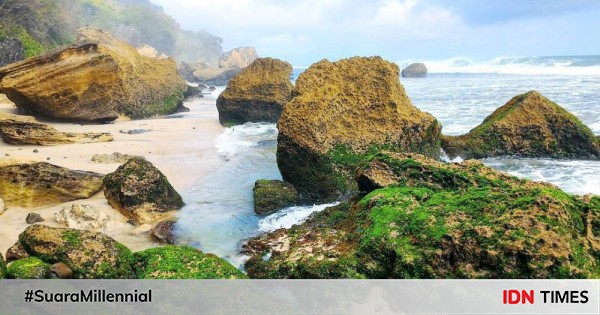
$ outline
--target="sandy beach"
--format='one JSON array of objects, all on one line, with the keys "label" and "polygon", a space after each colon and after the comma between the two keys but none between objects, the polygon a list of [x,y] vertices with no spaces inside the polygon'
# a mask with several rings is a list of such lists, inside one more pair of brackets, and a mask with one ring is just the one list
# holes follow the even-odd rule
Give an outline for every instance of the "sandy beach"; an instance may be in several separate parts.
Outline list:
[{"label": "sandy beach", "polygon": [[[124,154],[143,156],[161,170],[178,192],[182,193],[191,189],[195,182],[220,166],[222,162],[218,157],[214,143],[215,137],[223,131],[223,127],[219,124],[215,103],[218,91],[213,95],[208,95],[204,98],[195,99],[185,103],[191,112],[174,114],[170,116],[135,121],[120,119],[111,124],[95,125],[83,125],[68,123],[45,122],[61,131],[84,132],[110,132],[114,138],[112,142],[85,144],[72,144],[52,146],[22,145],[10,145],[0,142],[0,165],[27,162],[47,162],[70,169],[90,171],[106,174],[114,171],[121,164],[115,163],[98,163],[91,160],[94,154],[110,154],[117,152]],[[39,213],[45,220],[44,225],[60,226],[53,221],[53,215],[64,207],[74,204],[90,205],[110,216],[110,221],[102,231],[135,251],[158,245],[149,239],[148,232],[152,225],[148,224],[136,226],[127,223],[127,219],[117,211],[112,209],[104,197],[102,191],[90,198],[41,208],[29,209],[9,207],[0,216],[0,252],[3,253],[18,240],[18,235],[29,225],[24,221],[29,212]],[[0,94],[0,112],[17,114],[17,110],[13,103]],[[141,133],[128,133],[129,130],[148,130]]]}]

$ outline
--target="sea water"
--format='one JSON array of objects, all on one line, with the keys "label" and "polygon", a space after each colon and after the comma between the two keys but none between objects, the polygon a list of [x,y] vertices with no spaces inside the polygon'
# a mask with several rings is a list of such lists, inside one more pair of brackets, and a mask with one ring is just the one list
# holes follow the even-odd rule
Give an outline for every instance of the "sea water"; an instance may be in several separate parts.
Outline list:
[{"label": "sea water", "polygon": [[[555,57],[497,58],[486,61],[458,58],[442,61],[425,61],[430,69],[429,77],[422,79],[400,79],[413,104],[422,110],[431,113],[442,123],[444,134],[457,135],[465,133],[482,122],[484,118],[516,95],[535,89],[576,115],[597,134],[600,134],[600,56],[584,57]],[[320,211],[333,204],[302,207],[291,207],[267,216],[257,216],[253,210],[252,188],[257,179],[282,179],[276,164],[276,149],[277,129],[275,124],[259,123],[248,123],[244,125],[226,128],[215,141],[215,145],[223,162],[222,166],[209,175],[198,180],[193,190],[183,193],[187,205],[181,212],[178,225],[178,233],[183,241],[207,252],[214,253],[239,266],[245,261],[239,252],[244,241],[253,236],[280,228],[287,228],[304,220],[312,213]],[[483,159],[488,166],[525,178],[553,183],[568,192],[576,194],[600,193],[600,161],[533,159],[509,157]],[[291,80],[295,80],[304,69],[295,69]],[[398,62],[402,67],[413,61]]]}]

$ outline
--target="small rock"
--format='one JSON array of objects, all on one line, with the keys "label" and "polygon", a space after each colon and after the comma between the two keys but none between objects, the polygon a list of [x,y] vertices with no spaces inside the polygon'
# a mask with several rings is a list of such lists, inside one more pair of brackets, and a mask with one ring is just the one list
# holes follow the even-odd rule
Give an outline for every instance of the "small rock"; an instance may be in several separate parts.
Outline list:
[{"label": "small rock", "polygon": [[216,90],[216,87],[214,86],[210,86],[208,89],[209,92],[212,92]]},{"label": "small rock", "polygon": [[9,153],[5,153],[5,157],[6,155],[7,157],[11,155]]},{"label": "small rock", "polygon": [[150,230],[150,236],[162,243],[171,244],[171,245],[175,243],[175,237],[173,231],[176,221],[164,221],[159,223],[155,227]]},{"label": "small rock", "polygon": [[39,152],[38,149],[34,149],[33,152],[34,153],[38,153]]},{"label": "small rock", "polygon": [[46,160],[50,160],[52,158],[48,157],[47,158]]},{"label": "small rock", "polygon": [[6,255],[6,261],[7,263],[13,261],[21,259],[31,257],[23,247],[20,242],[17,242],[7,250]]},{"label": "small rock", "polygon": [[65,264],[61,262],[52,265],[50,269],[52,274],[57,278],[62,279],[72,279],[73,277],[73,271]]},{"label": "small rock", "polygon": [[66,227],[87,230],[102,229],[106,226],[110,219],[109,215],[89,205],[81,204],[73,204],[73,205],[64,207],[60,212],[54,214],[53,220],[59,224]]},{"label": "small rock", "polygon": [[40,222],[43,222],[44,220],[41,216],[41,215],[37,213],[32,212],[28,214],[26,218],[26,223],[28,224],[32,224]]},{"label": "small rock", "polygon": [[123,134],[126,134],[133,135],[145,133],[151,131],[150,129],[132,129],[130,130],[120,130],[119,132]]}]

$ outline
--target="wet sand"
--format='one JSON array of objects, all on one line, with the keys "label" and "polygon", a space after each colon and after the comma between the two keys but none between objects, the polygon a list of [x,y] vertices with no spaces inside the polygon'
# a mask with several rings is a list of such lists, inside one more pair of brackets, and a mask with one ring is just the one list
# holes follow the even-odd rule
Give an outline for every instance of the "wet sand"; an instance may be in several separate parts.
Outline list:
[{"label": "wet sand", "polygon": [[[215,105],[217,94],[185,103],[191,112],[176,114],[164,117],[133,121],[121,119],[112,124],[96,125],[82,125],[70,123],[45,122],[61,131],[84,132],[110,132],[114,138],[113,142],[86,144],[70,144],[54,146],[20,145],[9,145],[0,141],[0,164],[10,164],[24,162],[46,162],[72,169],[90,171],[106,174],[114,171],[121,164],[117,163],[99,163],[91,161],[93,154],[110,154],[117,152],[124,154],[143,156],[161,170],[180,194],[192,190],[194,183],[219,167],[224,162],[216,155],[215,138],[224,130],[218,121],[218,115]],[[24,221],[29,212],[39,213],[45,220],[44,225],[60,226],[52,220],[53,215],[64,207],[74,204],[85,204],[90,205],[109,215],[111,219],[102,231],[135,251],[158,245],[149,239],[148,231],[153,225],[134,226],[128,223],[126,218],[117,211],[112,209],[104,197],[102,191],[90,198],[52,206],[32,209],[9,207],[0,217],[0,253],[4,254],[17,240],[19,234],[29,225]],[[0,93],[0,112],[17,113],[15,106]],[[127,134],[128,130],[144,129],[149,131],[137,134]]]}]

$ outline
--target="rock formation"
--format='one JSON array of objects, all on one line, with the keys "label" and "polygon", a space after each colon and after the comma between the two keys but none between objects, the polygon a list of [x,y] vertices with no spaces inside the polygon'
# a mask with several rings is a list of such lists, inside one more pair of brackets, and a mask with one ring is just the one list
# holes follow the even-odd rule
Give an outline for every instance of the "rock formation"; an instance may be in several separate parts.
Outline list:
[{"label": "rock formation", "polygon": [[122,165],[114,172],[104,177],[104,192],[105,196],[113,208],[118,210],[127,217],[138,223],[143,223],[153,221],[171,211],[180,209],[184,204],[181,197],[170,184],[165,176],[155,167],[148,161],[142,158],[133,158]]},{"label": "rock formation", "polygon": [[24,112],[64,120],[91,122],[102,122],[114,120],[121,114],[135,119],[175,112],[181,104],[185,83],[178,74],[174,61],[167,59],[162,60],[140,56],[136,49],[104,32],[92,29],[81,29],[79,43],[59,51],[0,68],[0,92],[5,94]]},{"label": "rock formation", "polygon": [[272,213],[280,209],[294,205],[299,202],[299,197],[295,188],[289,183],[277,180],[257,180],[253,189],[254,203],[254,210],[256,214],[264,215]]},{"label": "rock formation", "polygon": [[565,193],[553,185],[519,179],[493,170],[476,161],[459,164],[447,164],[434,161],[419,155],[379,152],[359,167],[359,177],[368,176],[368,196],[359,196],[313,215],[309,220],[288,230],[283,229],[252,239],[244,248],[244,253],[254,256],[244,265],[251,278],[482,278],[594,278],[598,273],[597,256],[600,250],[600,233],[596,227],[600,224],[600,196],[581,197]]},{"label": "rock formation", "polygon": [[221,57],[219,61],[219,68],[245,68],[252,64],[258,57],[257,50],[253,47],[240,47],[224,53]]},{"label": "rock formation", "polygon": [[105,228],[110,219],[109,215],[89,205],[81,204],[72,204],[74,205],[64,207],[58,212],[54,214],[53,218],[55,222],[64,227],[86,230],[101,230]]},{"label": "rock formation", "polygon": [[158,241],[161,243],[169,244],[171,245],[175,244],[175,239],[174,230],[176,222],[172,220],[169,220],[160,222],[153,227],[150,231],[150,235],[153,239]]},{"label": "rock formation", "polygon": [[6,262],[9,262],[29,257],[31,257],[23,247],[20,242],[17,241],[14,245],[9,248],[6,253]]},{"label": "rock formation", "polygon": [[134,277],[134,273],[131,267],[132,257],[131,251],[121,244],[104,234],[72,229],[54,228],[42,225],[32,225],[19,235],[19,241],[28,253],[44,261],[53,263],[62,262],[72,269],[74,278],[79,279],[129,279]]},{"label": "rock formation", "polygon": [[52,145],[75,143],[87,143],[108,142],[113,140],[111,133],[83,133],[61,132],[50,126],[37,122],[35,118],[30,116],[13,115],[4,113],[0,113],[0,136],[6,143],[16,145],[30,144],[47,146]]},{"label": "rock formation", "polygon": [[77,171],[68,169],[43,162],[38,163],[9,165],[0,167],[0,196],[8,206],[35,207],[62,203],[79,199],[87,199],[102,189],[102,175],[93,172]]},{"label": "rock formation", "polygon": [[592,131],[577,118],[555,103],[534,90],[530,92],[516,96],[485,119],[482,124],[476,127],[467,134],[460,136],[444,136],[442,145],[447,154],[452,158],[459,156],[465,159],[509,155],[528,157],[574,158],[583,159],[600,159],[600,143]]},{"label": "rock formation", "polygon": [[288,63],[274,58],[259,58],[232,79],[225,90],[217,99],[217,108],[219,112],[219,119],[222,125],[242,124],[246,122],[277,122],[286,103],[290,100],[293,87],[289,79],[293,67]]},{"label": "rock formation", "polygon": [[46,263],[38,258],[34,257],[30,257],[14,261],[10,264],[7,269],[7,279],[49,279],[51,275],[50,264]]},{"label": "rock formation", "polygon": [[404,69],[401,71],[402,77],[411,78],[422,78],[427,76],[428,69],[427,68],[424,63],[413,63],[408,66]]},{"label": "rock formation", "polygon": [[421,153],[430,157],[438,157],[440,150],[440,125],[434,117],[421,111],[412,105],[399,81],[399,67],[378,57],[367,58],[355,57],[332,63],[326,60],[314,64],[298,77],[293,94],[294,98],[287,103],[278,124],[279,132],[277,154],[277,161],[284,180],[293,184],[302,197],[310,201],[331,201],[357,191],[353,170],[369,156],[371,151],[382,148],[398,151]]},{"label": "rock formation", "polygon": [[136,275],[138,279],[243,279],[247,277],[244,274],[226,261],[212,254],[206,254],[194,248],[186,246],[166,246],[148,249],[134,254]]}]

